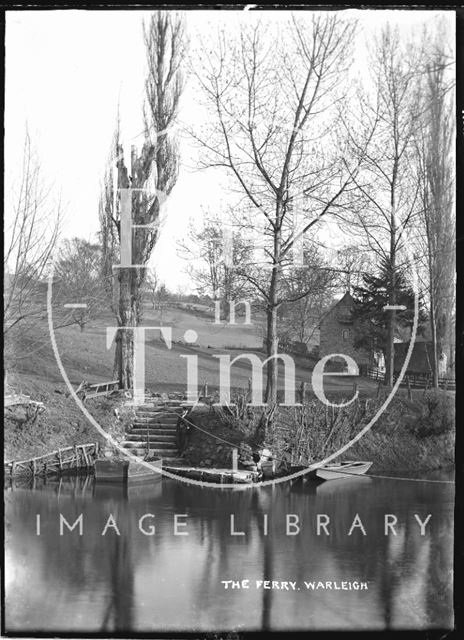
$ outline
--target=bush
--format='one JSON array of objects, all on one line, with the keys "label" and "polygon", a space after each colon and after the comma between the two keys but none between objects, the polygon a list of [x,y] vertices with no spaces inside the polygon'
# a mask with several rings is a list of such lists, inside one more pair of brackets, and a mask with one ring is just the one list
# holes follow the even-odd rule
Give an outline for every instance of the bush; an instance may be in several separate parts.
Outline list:
[{"label": "bush", "polygon": [[441,390],[433,389],[426,394],[424,398],[423,414],[418,422],[414,431],[417,436],[422,438],[430,436],[443,434],[452,431],[455,425],[455,408],[453,400],[445,391]]}]

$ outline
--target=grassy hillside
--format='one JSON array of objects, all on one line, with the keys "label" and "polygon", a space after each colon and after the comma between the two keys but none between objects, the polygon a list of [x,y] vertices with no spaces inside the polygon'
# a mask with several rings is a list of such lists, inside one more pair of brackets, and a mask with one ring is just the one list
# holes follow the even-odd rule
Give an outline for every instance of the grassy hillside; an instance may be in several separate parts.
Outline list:
[{"label": "grassy hillside", "polygon": [[[186,387],[187,363],[183,355],[198,355],[198,385],[208,382],[210,389],[217,389],[219,382],[219,360],[215,356],[229,352],[232,360],[242,353],[254,353],[263,359],[263,353],[258,350],[262,342],[256,327],[233,326],[229,325],[218,326],[205,314],[195,313],[175,308],[168,308],[162,315],[147,308],[144,313],[143,326],[168,326],[172,328],[173,345],[170,351],[161,339],[159,331],[148,332],[146,340],[146,387],[152,390],[184,391]],[[106,349],[106,328],[114,325],[114,319],[109,313],[86,326],[82,333],[76,325],[55,330],[56,340],[62,363],[72,384],[76,386],[84,379],[90,382],[111,380],[113,376],[114,345]],[[42,379],[58,383],[62,378],[55,360],[46,323],[42,320],[37,326],[34,336],[26,335],[20,337],[14,367],[16,373],[39,375]],[[237,361],[232,368],[231,387],[246,388],[251,374],[251,365],[247,359]],[[353,380],[348,377],[326,376],[325,388],[329,391],[348,395],[352,393]],[[296,367],[296,387],[303,381],[310,383],[313,362],[309,358],[297,357],[295,361]],[[370,394],[376,391],[376,384],[368,379],[359,383],[360,392]],[[187,329],[194,329],[199,336],[195,345],[185,344],[184,335]],[[280,366],[279,387],[283,388],[283,367]]]}]

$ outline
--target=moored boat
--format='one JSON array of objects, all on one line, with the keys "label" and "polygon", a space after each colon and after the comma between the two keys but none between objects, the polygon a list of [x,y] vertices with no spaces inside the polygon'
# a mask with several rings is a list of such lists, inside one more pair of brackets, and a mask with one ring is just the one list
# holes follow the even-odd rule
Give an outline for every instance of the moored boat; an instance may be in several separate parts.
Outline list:
[{"label": "moored boat", "polygon": [[339,462],[332,462],[312,470],[306,476],[310,478],[316,478],[320,480],[331,480],[363,475],[367,472],[373,463],[369,461],[343,461]]}]

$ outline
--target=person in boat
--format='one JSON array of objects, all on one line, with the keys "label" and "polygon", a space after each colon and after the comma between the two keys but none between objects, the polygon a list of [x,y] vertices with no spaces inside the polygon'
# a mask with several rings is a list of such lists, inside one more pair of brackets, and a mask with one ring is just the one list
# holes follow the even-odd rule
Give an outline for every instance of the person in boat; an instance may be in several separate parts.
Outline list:
[{"label": "person in boat", "polygon": [[260,452],[256,451],[255,450],[252,454],[252,460],[256,467],[256,471],[257,471],[259,475],[258,477],[260,481],[262,479],[263,473],[261,465],[261,456]]}]

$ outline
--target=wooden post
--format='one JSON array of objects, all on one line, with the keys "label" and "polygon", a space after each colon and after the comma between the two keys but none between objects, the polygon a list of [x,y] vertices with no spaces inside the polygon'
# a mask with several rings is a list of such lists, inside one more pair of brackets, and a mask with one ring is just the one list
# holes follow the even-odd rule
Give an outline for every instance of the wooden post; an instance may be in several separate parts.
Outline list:
[{"label": "wooden post", "polygon": [[89,462],[86,451],[85,445],[82,447],[83,457],[87,471],[89,468]]},{"label": "wooden post", "polygon": [[406,380],[408,393],[408,400],[412,401],[412,395],[410,381],[409,376],[406,376]]},{"label": "wooden post", "polygon": [[205,397],[209,396],[208,395],[208,385],[206,381],[204,382],[203,395]]},{"label": "wooden post", "polygon": [[16,467],[16,463],[14,460],[11,464],[11,477],[15,476],[14,475],[14,474]]},{"label": "wooden post", "polygon": [[59,465],[59,469],[61,475],[62,469],[62,462],[61,453],[61,449],[58,449],[57,454]]},{"label": "wooden post", "polygon": [[37,461],[33,460],[31,462],[31,467],[32,475],[35,476],[36,474],[36,462]]},{"label": "wooden post", "polygon": [[76,459],[75,464],[76,470],[79,466],[79,458],[78,449],[76,445],[74,445],[74,452]]}]

